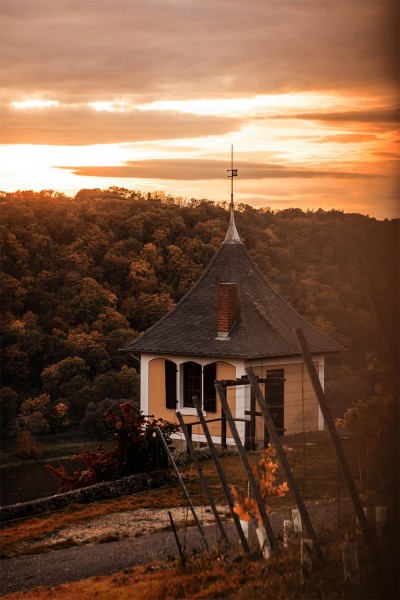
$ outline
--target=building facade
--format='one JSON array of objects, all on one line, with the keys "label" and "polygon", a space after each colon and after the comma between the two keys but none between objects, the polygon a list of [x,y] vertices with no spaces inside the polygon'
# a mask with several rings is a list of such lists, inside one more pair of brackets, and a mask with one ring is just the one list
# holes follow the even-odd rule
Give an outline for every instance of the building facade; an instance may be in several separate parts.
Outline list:
[{"label": "building facade", "polygon": [[[226,237],[203,274],[194,286],[168,314],[123,348],[140,357],[141,367],[141,410],[145,413],[176,422],[175,412],[179,410],[187,424],[199,421],[193,402],[193,395],[200,399],[207,419],[218,419],[221,415],[221,405],[213,382],[223,380],[234,380],[244,377],[246,367],[252,366],[256,374],[266,382],[262,384],[277,428],[283,435],[322,429],[324,424],[312,386],[297,346],[293,328],[302,328],[314,360],[322,385],[324,381],[324,358],[326,354],[341,351],[341,346],[315,328],[291,308],[272,288],[248,254],[239,236],[231,206],[230,221]],[[243,442],[247,434],[251,399],[250,386],[243,384],[228,388],[228,401]],[[209,424],[211,435],[216,443],[220,442],[220,423],[216,421]],[[255,435],[257,443],[263,443],[264,427],[260,417],[256,423]],[[192,429],[193,440],[204,441],[199,425],[194,425]],[[234,444],[228,432],[227,442]]]}]

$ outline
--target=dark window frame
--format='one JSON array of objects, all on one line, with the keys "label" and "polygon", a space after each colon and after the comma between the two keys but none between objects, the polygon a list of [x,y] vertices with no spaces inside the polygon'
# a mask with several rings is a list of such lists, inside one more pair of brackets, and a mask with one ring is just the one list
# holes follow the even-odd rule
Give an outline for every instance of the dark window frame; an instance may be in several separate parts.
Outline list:
[{"label": "dark window frame", "polygon": [[195,408],[192,398],[193,396],[197,396],[201,402],[202,396],[203,380],[203,370],[202,365],[193,361],[188,361],[182,364],[182,392],[183,408]]}]

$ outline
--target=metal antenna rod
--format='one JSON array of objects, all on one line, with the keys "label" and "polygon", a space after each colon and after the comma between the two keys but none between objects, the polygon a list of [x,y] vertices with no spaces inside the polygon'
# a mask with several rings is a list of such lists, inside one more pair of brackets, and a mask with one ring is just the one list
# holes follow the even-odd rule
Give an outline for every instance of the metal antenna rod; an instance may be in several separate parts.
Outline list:
[{"label": "metal antenna rod", "polygon": [[233,145],[231,145],[231,207],[232,209],[234,205],[233,196]]},{"label": "metal antenna rod", "polygon": [[232,210],[234,206],[233,195],[233,178],[238,175],[238,169],[234,169],[233,166],[233,145],[231,145],[231,169],[226,170],[231,174],[227,176],[232,179],[231,180],[231,198],[230,207]]}]

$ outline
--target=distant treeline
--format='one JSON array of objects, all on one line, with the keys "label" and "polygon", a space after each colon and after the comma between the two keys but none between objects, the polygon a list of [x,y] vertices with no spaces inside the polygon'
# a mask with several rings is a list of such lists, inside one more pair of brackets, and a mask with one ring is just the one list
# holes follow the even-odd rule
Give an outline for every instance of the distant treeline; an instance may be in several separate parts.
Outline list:
[{"label": "distant treeline", "polygon": [[[107,398],[138,398],[138,362],[118,350],[125,342],[147,328],[169,310],[196,281],[225,236],[228,223],[227,205],[205,200],[187,201],[160,193],[146,194],[119,188],[82,190],[73,198],[52,191],[0,193],[2,385],[2,427],[10,427],[24,400],[47,393],[53,403],[66,403],[72,420],[81,420],[89,402],[99,402]],[[334,210],[304,211],[294,208],[276,211],[239,204],[236,208],[236,224],[248,251],[272,285],[302,316],[347,347],[349,352],[330,360],[328,392],[338,411],[351,401],[368,392],[369,379],[365,359],[373,353],[383,357],[380,334],[369,307],[367,292],[371,287],[379,294],[387,320],[395,326],[397,311],[398,254],[398,221],[378,221],[371,217]]]}]

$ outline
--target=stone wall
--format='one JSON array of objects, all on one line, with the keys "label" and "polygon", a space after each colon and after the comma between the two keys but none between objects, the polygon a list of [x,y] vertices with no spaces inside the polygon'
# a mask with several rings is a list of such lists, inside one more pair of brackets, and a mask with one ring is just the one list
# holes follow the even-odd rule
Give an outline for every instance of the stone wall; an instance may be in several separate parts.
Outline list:
[{"label": "stone wall", "polygon": [[20,503],[4,507],[0,507],[0,523],[4,523],[11,520],[29,517],[46,513],[50,513],[61,509],[72,503],[87,504],[97,501],[120,497],[146,490],[157,488],[172,482],[176,480],[170,471],[161,470],[149,473],[133,475],[114,481],[100,483],[95,485],[61,494],[24,503]]}]

